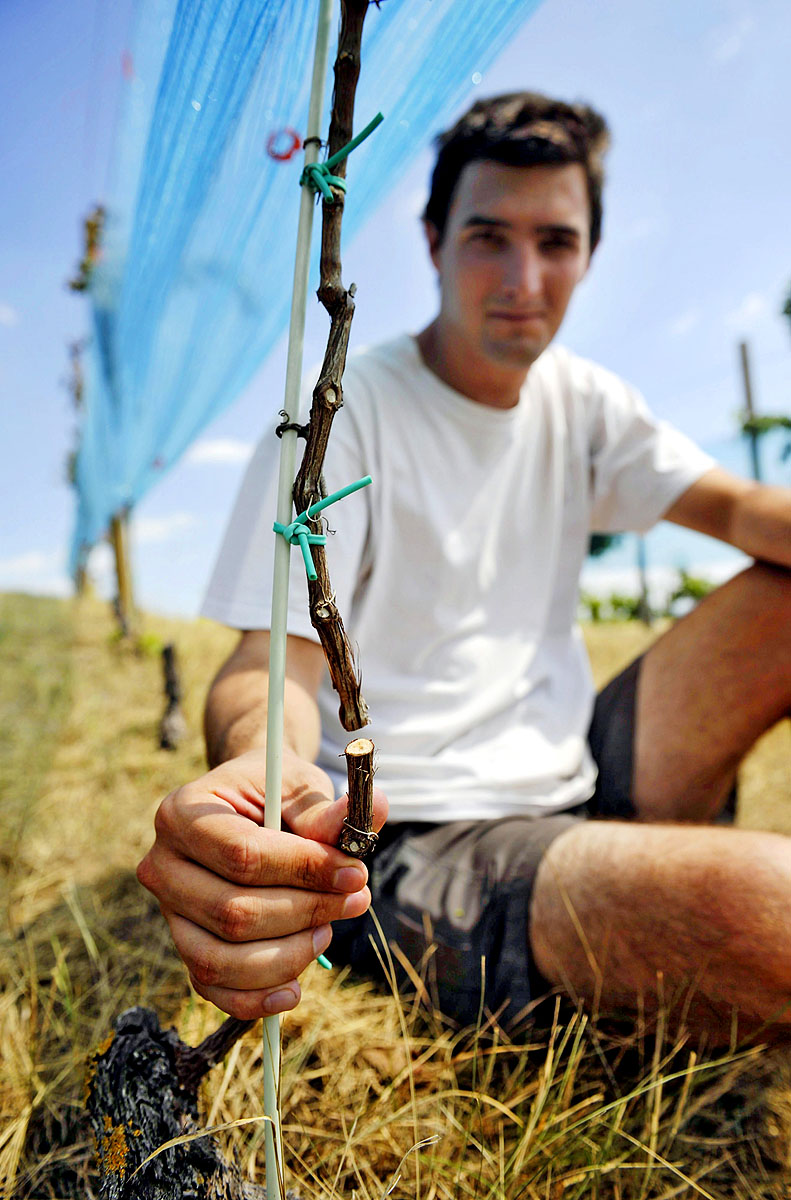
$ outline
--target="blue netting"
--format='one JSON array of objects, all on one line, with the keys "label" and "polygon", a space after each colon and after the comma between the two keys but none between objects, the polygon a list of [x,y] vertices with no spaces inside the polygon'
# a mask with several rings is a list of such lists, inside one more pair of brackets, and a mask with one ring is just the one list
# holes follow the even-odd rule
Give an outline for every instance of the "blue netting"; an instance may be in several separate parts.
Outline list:
[{"label": "blue netting", "polygon": [[[114,512],[133,506],[211,420],[238,395],[287,326],[303,155],[281,163],[266,148],[273,132],[290,129],[305,133],[317,4],[285,4],[280,0],[140,0],[105,224],[102,255],[90,282],[94,330],[86,370],[85,403],[77,465],[78,508],[72,562],[103,535]],[[446,123],[472,85],[472,74],[486,67],[541,0],[387,0],[367,13],[363,44],[363,64],[356,105],[358,130],[381,108],[388,119],[351,157],[343,235],[351,238],[409,162]],[[325,112],[328,118],[332,79],[330,75]]]}]

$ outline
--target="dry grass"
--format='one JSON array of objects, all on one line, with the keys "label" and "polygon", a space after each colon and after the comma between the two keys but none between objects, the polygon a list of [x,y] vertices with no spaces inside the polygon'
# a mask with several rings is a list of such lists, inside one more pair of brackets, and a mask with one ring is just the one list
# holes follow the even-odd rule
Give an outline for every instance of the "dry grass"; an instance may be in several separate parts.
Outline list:
[{"label": "dry grass", "polygon": [[[597,1028],[572,1010],[558,1011],[552,1027],[508,1039],[494,1027],[456,1033],[425,1007],[376,992],[370,984],[311,968],[304,979],[306,998],[284,1028],[283,1116],[290,1180],[304,1199],[331,1196],[453,1198],[668,1200],[672,1197],[787,1197],[790,1193],[791,1075],[787,1055],[756,1050],[711,1057],[670,1038],[664,1021],[635,1029]],[[84,1061],[122,1009],[138,1002],[152,1007],[192,1042],[217,1025],[219,1013],[192,994],[157,911],[134,880],[134,866],[149,842],[152,816],[161,795],[201,770],[200,710],[206,682],[232,642],[229,633],[205,623],[151,621],[156,637],[176,640],[181,660],[190,738],[174,755],[156,749],[156,728],[162,708],[160,666],[156,654],[140,654],[114,640],[110,618],[103,606],[0,596],[2,784],[0,874],[7,899],[0,997],[0,1193],[29,1197],[75,1197],[95,1194],[97,1183],[82,1103]],[[260,1113],[260,1041],[255,1033],[239,1043],[204,1085],[206,1125],[219,1125]],[[768,737],[746,769],[744,799],[750,825],[785,828],[771,802],[787,792],[788,725]],[[590,630],[596,674],[605,679],[642,648],[645,631],[632,624]],[[225,1134],[251,1176],[263,1174],[263,1127],[252,1123]]]}]

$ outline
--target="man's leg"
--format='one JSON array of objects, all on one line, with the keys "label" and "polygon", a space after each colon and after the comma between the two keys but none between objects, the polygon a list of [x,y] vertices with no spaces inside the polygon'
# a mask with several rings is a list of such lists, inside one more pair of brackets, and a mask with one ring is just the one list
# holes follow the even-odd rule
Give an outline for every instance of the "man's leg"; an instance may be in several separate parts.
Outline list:
[{"label": "man's leg", "polygon": [[634,803],[640,820],[705,822],[714,819],[728,796],[739,763],[760,736],[791,710],[791,572],[759,563],[720,587],[652,646],[642,662],[638,687],[633,782]]},{"label": "man's leg", "polygon": [[689,1024],[720,1042],[730,1038],[733,1007],[740,1011],[740,1034],[752,1032],[769,1023],[769,1034],[791,1033],[791,839],[773,834],[728,829],[600,821],[589,821],[564,832],[549,848],[538,869],[530,911],[529,932],[533,962],[547,981],[608,1011],[654,1011],[661,1002],[675,1001],[686,1009]]},{"label": "man's leg", "polygon": [[[531,908],[529,936],[535,965],[550,982],[564,985],[572,994],[618,1008],[656,1005],[661,987],[665,998],[691,984],[695,992],[689,1009],[693,1021],[727,1038],[734,1005],[755,1025],[767,1021],[791,1028],[791,948],[791,838],[744,831],[601,821],[573,828],[552,843],[537,873]],[[656,643],[642,661],[638,686],[632,787],[639,822],[706,822],[715,818],[729,792],[739,762],[761,734],[789,711],[791,704],[791,573],[757,564],[723,586]]]}]

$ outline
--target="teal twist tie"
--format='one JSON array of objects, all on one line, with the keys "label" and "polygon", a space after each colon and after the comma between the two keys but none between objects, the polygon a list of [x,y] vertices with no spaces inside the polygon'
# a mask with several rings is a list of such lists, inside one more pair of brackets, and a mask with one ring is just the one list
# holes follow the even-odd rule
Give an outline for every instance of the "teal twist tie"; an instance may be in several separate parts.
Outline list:
[{"label": "teal twist tie", "polygon": [[300,185],[311,187],[315,192],[320,192],[325,202],[331,204],[335,201],[330,185],[345,193],[347,185],[343,179],[331,173],[333,168],[344,159],[373,132],[384,119],[383,115],[380,111],[360,133],[325,162],[308,164],[304,169],[300,178]]},{"label": "teal twist tie", "polygon": [[326,545],[326,535],[312,532],[306,523],[308,519],[317,515],[327,507],[371,483],[373,478],[368,475],[316,502],[298,516],[288,526],[276,521],[272,524],[274,531],[282,536],[292,545],[299,544],[308,579],[314,581],[318,578],[310,550],[310,545]]},{"label": "teal twist tie", "polygon": [[291,545],[298,544],[301,550],[307,574],[309,579],[315,580],[317,576],[309,546],[314,545],[326,545],[326,535],[313,533],[305,523],[298,519],[285,526],[275,521],[273,528],[276,532],[282,534]]}]

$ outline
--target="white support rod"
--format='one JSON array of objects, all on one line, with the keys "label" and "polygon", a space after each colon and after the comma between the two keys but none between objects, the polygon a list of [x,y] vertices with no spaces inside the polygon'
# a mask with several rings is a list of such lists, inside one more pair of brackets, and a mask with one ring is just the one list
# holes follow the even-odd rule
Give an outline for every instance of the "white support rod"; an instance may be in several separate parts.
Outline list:
[{"label": "white support rod", "polygon": [[[274,567],[270,635],[265,792],[265,827],[273,829],[281,828],[282,750],[290,547],[283,536],[274,536]],[[286,371],[284,407],[287,421],[299,423],[299,416],[304,336],[315,198],[310,188],[303,187],[301,192]],[[279,1200],[285,1193],[279,1102],[280,1061],[280,1018],[276,1015],[264,1018],[263,1043],[264,1099],[267,1200]],[[320,0],[306,139],[320,138],[334,0]],[[282,435],[276,520],[286,526],[292,519],[292,495],[295,472],[297,433],[287,429]],[[318,160],[318,142],[308,140],[304,157],[305,166]]]}]

